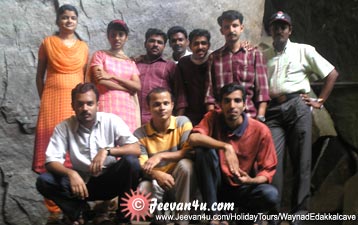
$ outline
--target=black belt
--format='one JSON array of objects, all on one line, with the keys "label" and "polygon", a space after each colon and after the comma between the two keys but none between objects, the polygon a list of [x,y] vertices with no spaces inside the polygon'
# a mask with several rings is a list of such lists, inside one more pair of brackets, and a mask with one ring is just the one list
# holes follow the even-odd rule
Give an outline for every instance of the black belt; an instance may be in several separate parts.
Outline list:
[{"label": "black belt", "polygon": [[270,104],[275,105],[281,104],[291,99],[298,97],[301,93],[302,92],[293,92],[295,93],[284,94],[277,97],[271,99]]}]

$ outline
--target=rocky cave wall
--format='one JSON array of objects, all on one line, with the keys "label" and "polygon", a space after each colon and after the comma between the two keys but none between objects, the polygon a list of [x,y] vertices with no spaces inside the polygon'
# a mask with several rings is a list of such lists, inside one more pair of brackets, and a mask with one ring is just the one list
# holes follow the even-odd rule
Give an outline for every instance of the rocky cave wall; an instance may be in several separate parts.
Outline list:
[{"label": "rocky cave wall", "polygon": [[[131,56],[144,53],[144,33],[150,26],[165,30],[174,25],[182,25],[189,31],[195,28],[204,28],[210,30],[212,37],[212,49],[216,49],[224,43],[216,19],[225,9],[239,9],[244,15],[245,31],[241,38],[250,40],[254,45],[262,42],[270,44],[270,40],[265,33],[262,21],[270,14],[278,9],[287,9],[293,17],[295,29],[293,40],[315,45],[319,51],[333,63],[341,73],[340,81],[357,82],[358,65],[354,62],[357,57],[357,0],[331,1],[318,0],[314,1],[298,1],[230,0],[190,0],[167,1],[145,0],[100,0],[92,1],[16,0],[12,1],[0,0],[1,15],[0,38],[0,168],[1,175],[0,198],[1,215],[0,224],[44,224],[46,219],[46,210],[42,203],[42,198],[35,189],[34,183],[37,176],[31,169],[34,135],[39,105],[39,100],[36,89],[35,80],[38,47],[45,36],[53,34],[57,29],[55,22],[55,11],[58,6],[67,3],[75,5],[79,11],[78,33],[89,45],[91,53],[96,50],[108,48],[105,32],[106,26],[110,20],[119,18],[126,21],[130,29],[129,41],[125,44],[125,52]],[[337,86],[326,106],[332,117],[340,138],[334,140],[322,158],[325,163],[318,165],[316,179],[318,194],[323,199],[333,192],[334,202],[323,208],[316,207],[318,211],[341,211],[345,208],[356,213],[358,208],[356,202],[344,204],[345,198],[350,198],[348,194],[344,195],[344,184],[352,193],[357,183],[357,174],[354,181],[346,182],[356,170],[354,158],[358,145],[356,128],[358,124],[357,115],[358,89],[350,83],[345,86]],[[335,184],[333,189],[319,189],[331,180]],[[164,55],[169,56],[170,49],[167,45]],[[337,177],[343,178],[337,181]],[[332,186],[330,182],[327,186]]]}]

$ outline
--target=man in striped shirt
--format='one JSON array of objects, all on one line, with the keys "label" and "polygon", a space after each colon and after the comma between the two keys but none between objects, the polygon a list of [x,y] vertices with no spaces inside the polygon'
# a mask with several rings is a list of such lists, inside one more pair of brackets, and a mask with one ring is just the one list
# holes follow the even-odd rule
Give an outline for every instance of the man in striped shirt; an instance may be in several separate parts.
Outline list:
[{"label": "man in striped shirt", "polygon": [[[193,167],[193,162],[189,159],[185,157],[186,153],[191,149],[188,144],[187,139],[192,128],[192,124],[188,118],[184,116],[173,117],[172,113],[174,106],[173,96],[167,89],[158,87],[150,91],[146,98],[152,117],[150,121],[135,131],[134,135],[139,139],[141,151],[140,163],[144,172],[144,179],[139,186],[139,190],[145,193],[152,192],[152,197],[156,198],[158,202],[174,200],[178,203],[185,203],[190,201],[190,192],[194,190],[193,179],[194,174]],[[188,224],[188,221],[176,221],[177,224]],[[190,212],[176,212],[181,215],[186,215]],[[163,221],[154,221],[153,224],[158,224]]]},{"label": "man in striped shirt", "polygon": [[214,109],[215,102],[218,98],[221,87],[229,83],[235,82],[243,86],[247,94],[246,105],[245,111],[248,116],[259,120],[263,123],[267,104],[270,98],[267,80],[267,76],[266,63],[262,54],[257,48],[246,49],[240,40],[240,36],[244,30],[243,19],[243,15],[239,12],[235,10],[229,10],[222,13],[217,20],[220,27],[221,34],[225,37],[225,45],[212,53],[209,57],[208,66],[209,64],[206,82],[206,95],[205,100],[208,110]]}]

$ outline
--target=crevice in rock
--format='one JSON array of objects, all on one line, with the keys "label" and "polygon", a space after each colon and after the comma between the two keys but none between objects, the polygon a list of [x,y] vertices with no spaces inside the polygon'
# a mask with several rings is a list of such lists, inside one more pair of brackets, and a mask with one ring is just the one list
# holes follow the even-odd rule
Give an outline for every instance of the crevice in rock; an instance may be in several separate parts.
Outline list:
[{"label": "crevice in rock", "polygon": [[28,218],[28,221],[31,221],[31,217],[26,210],[20,203],[16,198],[11,197],[11,198],[15,203],[16,201],[16,204],[23,214],[27,216],[26,217]]},{"label": "crevice in rock", "polygon": [[[117,6],[117,8],[113,0],[111,2],[111,3],[114,14],[118,14],[116,13],[120,14],[120,18],[118,19],[124,20],[124,18],[123,14],[119,8],[121,8]],[[127,1],[126,4],[126,5],[128,9]]]},{"label": "crevice in rock", "polygon": [[[5,50],[4,52],[4,64],[5,72],[3,76],[3,79],[1,85],[3,88],[3,95],[1,99],[0,106],[0,110],[3,114],[3,106],[6,98],[8,83],[8,76],[9,72],[8,69],[8,65]],[[6,118],[5,114],[4,117]]]},{"label": "crevice in rock", "polygon": [[1,184],[1,186],[3,191],[2,195],[3,194],[2,198],[1,213],[2,219],[5,224],[9,224],[6,221],[5,212],[6,198],[7,196],[9,183],[7,182],[6,181],[4,172],[2,168],[0,167]]},{"label": "crevice in rock", "polygon": [[18,37],[19,30],[17,26],[16,25],[16,24],[13,25],[14,29],[15,35],[16,46],[19,46],[19,42]]},{"label": "crevice in rock", "polygon": [[85,10],[83,3],[83,2],[84,1],[80,0],[80,7],[82,11],[87,18],[90,18]]},{"label": "crevice in rock", "polygon": [[52,1],[54,2],[55,12],[57,12],[57,10],[60,6],[59,7],[60,4],[58,0],[54,0],[56,1]]},{"label": "crevice in rock", "polygon": [[87,25],[84,26],[84,27],[86,31],[88,37],[88,41],[87,39],[88,43],[91,39],[91,34]]}]

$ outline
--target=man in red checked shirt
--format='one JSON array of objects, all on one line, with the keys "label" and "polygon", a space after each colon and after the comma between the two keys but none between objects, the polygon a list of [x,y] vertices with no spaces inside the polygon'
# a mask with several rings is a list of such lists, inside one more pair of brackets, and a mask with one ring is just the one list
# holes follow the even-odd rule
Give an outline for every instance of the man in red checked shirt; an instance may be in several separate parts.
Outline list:
[{"label": "man in red checked shirt", "polygon": [[[244,87],[234,83],[230,83],[220,89],[219,100],[221,110],[213,110],[206,114],[199,124],[194,127],[188,141],[192,146],[205,148],[199,152],[206,155],[198,163],[196,160],[199,186],[203,196],[203,200],[210,205],[218,200],[225,202],[234,202],[239,208],[241,212],[252,213],[267,212],[274,208],[278,200],[278,193],[276,188],[269,184],[271,181],[276,169],[277,159],[274,145],[270,131],[266,125],[258,121],[247,116],[244,111],[246,106],[245,101],[246,97]],[[211,221],[211,224],[219,224],[220,221]]]},{"label": "man in red checked shirt", "polygon": [[206,82],[206,94],[205,101],[208,111],[214,109],[215,100],[217,100],[219,94],[220,88],[229,83],[236,82],[244,87],[247,95],[245,111],[249,117],[255,118],[263,122],[265,121],[265,114],[267,103],[270,99],[267,78],[266,62],[262,53],[256,48],[245,48],[245,44],[240,41],[240,37],[244,30],[243,22],[244,18],[242,14],[235,10],[224,11],[217,19],[220,29],[221,34],[225,37],[225,45],[215,51],[209,56],[208,63],[208,70]]}]

